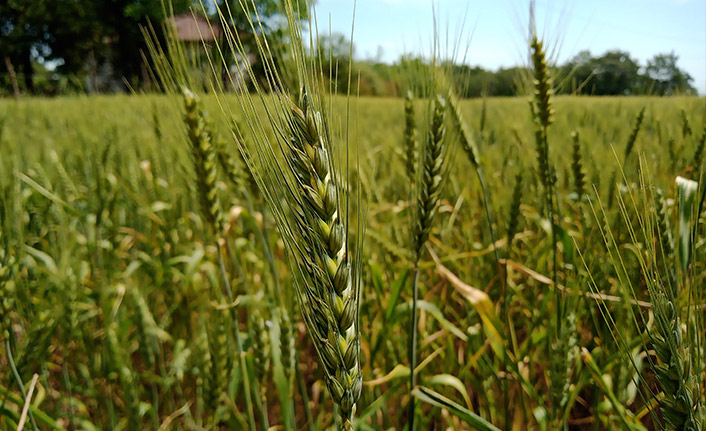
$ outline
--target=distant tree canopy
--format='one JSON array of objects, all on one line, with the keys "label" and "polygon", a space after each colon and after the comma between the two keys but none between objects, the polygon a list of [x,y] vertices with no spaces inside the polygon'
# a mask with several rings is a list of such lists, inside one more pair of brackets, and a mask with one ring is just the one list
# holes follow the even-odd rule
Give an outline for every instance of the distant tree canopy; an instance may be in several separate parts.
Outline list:
[{"label": "distant tree canopy", "polygon": [[[130,87],[139,88],[149,79],[142,55],[146,48],[142,28],[151,23],[159,40],[163,40],[161,25],[169,14],[185,13],[191,11],[202,12],[200,0],[32,0],[2,0],[0,4],[0,94],[12,92],[15,83],[23,93],[48,93],[91,90],[114,91]],[[265,24],[258,30],[275,39],[283,35],[283,20],[280,15],[281,0],[256,0],[257,14]],[[247,14],[255,16],[254,11],[241,11],[239,0],[217,0],[220,6],[228,5],[234,16],[228,22],[239,34],[251,32]],[[110,83],[94,89],[90,87],[91,75],[105,75]],[[215,7],[205,11],[215,20]],[[298,10],[306,12],[304,0],[299,0],[304,7]],[[170,4],[166,12],[164,4]]]},{"label": "distant tree canopy", "polygon": [[695,94],[692,76],[677,67],[678,57],[673,53],[656,55],[643,67],[625,51],[607,51],[601,57],[593,57],[589,51],[582,51],[569,61],[558,68],[557,74],[561,92],[569,93],[599,95],[619,95],[642,94],[668,95],[681,94]]},{"label": "distant tree canopy", "polygon": [[[553,79],[556,94],[603,95],[685,95],[696,94],[691,76],[677,66],[678,57],[673,53],[656,55],[642,66],[625,51],[609,51],[598,57],[593,57],[589,51],[582,51],[564,64],[553,67]],[[353,63],[353,85],[360,84],[360,94],[373,95],[399,96],[404,89],[411,87],[423,94],[425,60],[419,57],[405,57],[392,65],[369,61],[358,61]],[[524,94],[531,71],[524,67],[501,68],[495,71],[465,64],[448,63],[442,65],[462,97],[469,98],[488,96],[512,96]],[[338,70],[337,87],[339,92],[346,92],[349,65],[348,42],[338,36],[335,40],[337,47],[330,52],[342,52],[339,56],[333,55],[323,64],[335,64],[334,70]]]},{"label": "distant tree canopy", "polygon": [[[136,85],[143,76],[141,51],[146,45],[140,28],[149,22],[160,23],[166,18],[160,0],[38,0],[29,2],[24,0],[7,0],[0,3],[0,55],[9,74],[11,68],[23,77],[24,90],[30,93],[43,90],[35,88],[36,73],[46,69],[47,65],[55,66],[54,78],[72,76],[79,80],[73,85],[80,85],[80,78],[96,72],[103,65],[109,64],[115,77]],[[193,0],[172,0],[175,12],[186,12]],[[2,85],[8,84],[9,77],[4,77]]]}]

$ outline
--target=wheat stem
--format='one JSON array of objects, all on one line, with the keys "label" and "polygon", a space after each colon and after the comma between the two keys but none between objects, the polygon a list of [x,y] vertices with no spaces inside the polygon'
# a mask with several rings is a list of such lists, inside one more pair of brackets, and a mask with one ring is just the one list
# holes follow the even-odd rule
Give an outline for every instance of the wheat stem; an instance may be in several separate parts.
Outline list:
[{"label": "wheat stem", "polygon": [[[7,359],[8,364],[9,364],[22,398],[24,401],[27,397],[22,379],[16,367],[13,355],[9,337],[6,337],[5,342],[5,348]],[[38,431],[38,428],[31,410],[29,412],[30,422],[32,426],[34,431]]]},{"label": "wheat stem", "polygon": [[[511,325],[509,313],[507,289],[506,288],[505,269],[501,263],[499,252],[496,245],[497,241],[492,213],[492,205],[481,162],[479,151],[469,132],[458,105],[458,100],[450,90],[448,97],[451,116],[458,130],[461,146],[475,170],[476,174],[482,193],[484,210],[489,229],[496,266],[501,283],[501,288],[503,300],[502,310],[508,330],[510,330]],[[505,409],[505,428],[509,429],[510,424],[509,415],[509,395],[507,391],[507,379],[503,379],[501,383],[503,386]],[[483,109],[480,128],[482,132],[485,122],[485,116],[486,104],[484,97]],[[507,358],[504,359],[503,366],[503,373],[507,373]]]},{"label": "wheat stem", "polygon": [[[242,375],[244,388],[244,394],[246,402],[246,407],[250,429],[255,431],[255,419],[252,399],[251,394],[251,388],[242,342],[237,316],[234,307],[231,310],[231,319],[233,322],[233,328],[236,345],[236,350]],[[226,292],[228,301],[232,303],[234,299],[228,276],[225,268],[225,264],[220,244],[217,245],[219,268]]]},{"label": "wheat stem", "polygon": [[412,289],[412,306],[410,322],[410,332],[409,355],[410,367],[409,392],[410,396],[408,422],[408,431],[415,431],[415,421],[416,399],[411,392],[416,386],[417,346],[419,331],[417,320],[417,305],[419,293],[419,264],[424,246],[428,239],[433,220],[436,214],[441,189],[446,145],[445,141],[446,131],[445,123],[446,113],[446,100],[439,94],[435,99],[431,123],[424,151],[424,157],[415,215],[414,236],[415,257],[414,266],[414,279]]},{"label": "wheat stem", "polygon": [[417,308],[418,304],[419,264],[415,262],[413,274],[413,282],[412,289],[413,293],[412,302],[412,313],[410,327],[410,341],[409,345],[410,369],[410,376],[409,380],[410,394],[408,418],[408,431],[415,431],[415,421],[416,399],[410,392],[416,387],[416,371],[417,359],[418,327],[418,315]]},{"label": "wheat stem", "polygon": [[65,386],[67,390],[68,399],[69,403],[69,429],[74,431],[75,425],[74,412],[72,398],[73,398],[71,385],[66,360],[62,361],[62,372]]}]

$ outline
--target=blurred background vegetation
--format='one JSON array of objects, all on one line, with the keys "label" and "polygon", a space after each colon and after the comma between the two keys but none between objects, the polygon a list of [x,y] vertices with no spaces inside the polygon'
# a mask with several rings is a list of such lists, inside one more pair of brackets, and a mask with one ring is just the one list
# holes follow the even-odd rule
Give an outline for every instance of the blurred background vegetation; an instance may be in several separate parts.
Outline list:
[{"label": "blurred background vegetation", "polygon": [[[164,7],[161,0],[41,0],[29,2],[22,0],[7,0],[0,3],[0,96],[27,94],[49,95],[135,91],[153,91],[157,89],[143,54],[146,50],[142,28],[153,28],[158,41],[164,38],[163,24],[169,16],[187,14],[193,22],[192,13],[204,22],[216,25],[215,8],[202,8],[200,2],[192,0],[172,0],[170,9]],[[628,52],[613,50],[600,54],[582,51],[563,64],[554,65],[558,94],[611,95],[654,95],[695,94],[692,77],[678,66],[678,56],[673,53],[657,53],[643,65]],[[403,85],[403,71],[421,61],[421,57],[405,56],[390,64],[374,59],[359,59],[350,65],[350,41],[340,33],[321,38],[320,52],[325,52],[324,67],[335,61],[339,79],[334,83],[338,91],[347,92],[348,67],[353,67],[353,76],[358,76],[360,95],[399,96]],[[527,75],[528,69],[522,66],[490,70],[466,64],[457,64],[450,67],[458,88],[464,88],[462,97],[511,96],[524,94],[519,77]],[[266,26],[261,29],[272,43],[286,44],[285,18],[280,15],[279,0],[257,0],[258,12]],[[228,24],[241,35],[250,32],[245,17],[236,13]],[[215,0],[221,6],[231,2],[230,11],[238,11],[237,0]],[[304,5],[300,10],[304,19],[306,10]]]}]

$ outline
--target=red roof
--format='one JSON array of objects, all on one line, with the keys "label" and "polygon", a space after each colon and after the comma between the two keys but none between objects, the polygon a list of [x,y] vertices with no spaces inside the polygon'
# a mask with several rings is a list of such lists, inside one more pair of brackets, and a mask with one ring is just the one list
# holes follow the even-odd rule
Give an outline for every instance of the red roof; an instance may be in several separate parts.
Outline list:
[{"label": "red roof", "polygon": [[199,42],[203,40],[210,41],[221,36],[223,32],[220,23],[216,22],[210,22],[206,17],[198,15],[193,15],[188,13],[171,16],[168,20],[174,24],[176,28],[176,34],[179,40],[184,41],[190,41]]}]

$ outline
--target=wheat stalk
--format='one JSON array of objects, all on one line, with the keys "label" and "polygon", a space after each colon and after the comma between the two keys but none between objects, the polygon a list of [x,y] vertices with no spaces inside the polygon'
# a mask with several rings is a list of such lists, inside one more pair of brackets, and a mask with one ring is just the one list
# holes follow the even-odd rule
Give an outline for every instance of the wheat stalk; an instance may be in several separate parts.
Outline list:
[{"label": "wheat stalk", "polygon": [[[556,284],[557,277],[557,247],[554,193],[555,176],[549,162],[548,129],[553,120],[554,111],[551,105],[552,83],[549,73],[543,43],[534,35],[530,44],[534,78],[533,82],[534,86],[533,99],[530,103],[531,112],[535,125],[535,145],[537,150],[538,164],[538,172],[544,189],[545,201],[545,206],[550,218],[553,249],[553,279]],[[559,295],[557,293],[557,334],[560,334],[561,315]]]},{"label": "wheat stalk", "polygon": [[[530,103],[531,111],[535,126],[535,142],[538,159],[538,171],[544,189],[545,199],[545,205],[549,215],[551,230],[552,252],[552,281],[555,285],[558,280],[558,247],[557,243],[558,213],[558,204],[555,197],[556,176],[551,166],[549,157],[548,130],[553,121],[554,111],[551,104],[552,84],[543,44],[534,34],[530,44],[534,78],[534,90],[533,99]],[[564,319],[563,306],[564,297],[563,292],[555,291],[555,328],[553,349],[558,352],[552,359],[550,366],[553,370],[550,382],[550,398],[552,402],[552,408],[557,426],[566,426],[559,423],[559,412],[567,389],[565,385],[567,370],[564,365],[567,360],[568,344],[566,338],[570,331],[562,327]]]},{"label": "wheat stalk", "polygon": [[[229,277],[226,271],[222,248],[222,243],[227,247],[227,241],[219,241],[223,231],[223,217],[216,186],[217,172],[217,159],[216,150],[212,142],[212,134],[205,113],[201,107],[198,96],[188,89],[183,87],[182,94],[185,108],[184,121],[192,152],[198,193],[202,209],[202,214],[217,238],[218,263],[227,298],[230,303],[234,301],[233,293],[230,284]],[[235,309],[230,310],[237,353],[245,388],[245,397],[249,423],[251,429],[255,428],[254,414],[246,363]]]},{"label": "wheat stalk", "polygon": [[[654,326],[646,328],[657,360],[649,359],[649,364],[662,390],[663,396],[655,399],[662,413],[662,417],[652,416],[657,421],[663,420],[662,429],[685,431],[701,431],[699,416],[703,413],[699,399],[698,382],[689,353],[693,347],[685,337],[691,331],[701,331],[693,319],[684,325],[681,320],[684,310],[680,303],[683,297],[682,290],[689,286],[689,259],[680,257],[667,262],[667,256],[673,255],[668,220],[661,194],[658,190],[656,202],[648,202],[648,211],[645,217],[638,217],[635,224],[629,214],[622,196],[618,196],[622,218],[634,243],[641,242],[646,248],[646,253],[636,253],[641,275],[651,301]],[[690,243],[693,201],[697,186],[695,182],[677,176],[677,188],[679,192],[680,223],[684,229],[679,230],[685,233],[683,240]],[[609,226],[601,231],[608,252],[608,256],[624,289],[635,296],[635,290],[624,262],[618,252],[619,247]],[[609,311],[602,303],[604,317],[613,328],[616,340],[626,356],[631,357],[631,349],[615,326],[616,322],[608,315]],[[630,309],[634,323],[647,325],[643,317]],[[661,273],[657,260],[661,254],[667,274]],[[630,189],[628,193],[636,212],[639,211],[635,197]],[[643,384],[647,384],[642,371],[633,363]],[[645,179],[640,178],[646,200],[648,195]],[[673,266],[681,266],[682,272],[675,272]],[[641,228],[642,238],[638,237],[636,228]],[[602,215],[606,218],[605,207],[601,206]],[[591,275],[591,285],[595,290],[595,281]],[[692,245],[687,243],[685,249],[690,250]],[[645,170],[641,162],[641,173]],[[658,230],[655,238],[655,226]]]},{"label": "wheat stalk", "polygon": [[[483,203],[497,269],[499,275],[506,274],[500,261],[500,255],[496,245],[497,241],[491,207],[492,205],[489,191],[486,183],[482,165],[478,148],[469,131],[460,109],[458,101],[453,91],[449,90],[448,94],[449,106],[451,117],[458,131],[458,138],[462,148],[466,154],[476,173],[483,195]],[[510,330],[509,300],[505,276],[500,276],[501,288],[503,297],[502,310],[504,315],[508,330]],[[483,102],[483,110],[481,116],[480,125],[481,139],[484,139],[483,131],[485,127],[485,119],[487,106],[485,96]],[[505,410],[505,422],[509,424],[509,396],[504,396]],[[507,393],[507,380],[503,380],[503,392]],[[507,369],[508,365],[507,360],[504,363],[503,374]],[[519,201],[517,210],[519,211]]]},{"label": "wheat stalk", "polygon": [[[410,396],[416,385],[417,345],[419,334],[417,319],[417,305],[419,293],[419,263],[424,246],[428,239],[434,217],[437,211],[443,179],[447,146],[445,141],[446,133],[445,121],[446,117],[446,100],[438,94],[434,101],[432,116],[427,138],[423,150],[422,168],[415,207],[412,235],[413,239],[414,255],[413,297],[410,324],[410,338],[408,354],[410,363],[410,377],[408,389]],[[411,431],[415,430],[415,421],[416,399],[412,396],[409,403],[408,428]]]},{"label": "wheat stalk", "polygon": [[[14,359],[11,342],[12,333],[12,321],[11,314],[14,310],[15,306],[15,282],[12,276],[12,266],[15,261],[14,256],[10,254],[4,229],[7,215],[6,212],[5,202],[0,202],[0,248],[0,290],[0,342],[4,341],[6,358],[23,399],[27,398],[23,381],[17,369]],[[38,429],[34,416],[30,410],[29,414],[30,420],[33,430],[37,431]]]},{"label": "wheat stalk", "polygon": [[125,343],[121,341],[118,332],[118,323],[114,321],[108,323],[105,332],[108,356],[112,370],[117,374],[123,394],[124,407],[126,411],[128,429],[141,429],[142,421],[140,411],[140,401],[138,387],[134,373],[130,366],[130,360],[124,347]]}]

